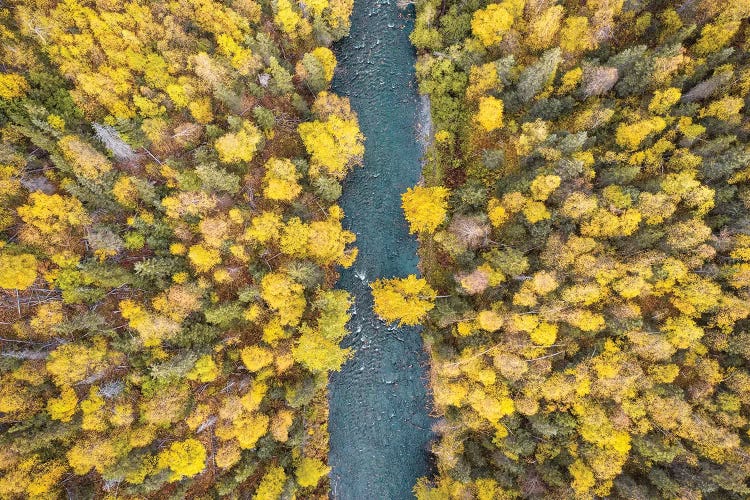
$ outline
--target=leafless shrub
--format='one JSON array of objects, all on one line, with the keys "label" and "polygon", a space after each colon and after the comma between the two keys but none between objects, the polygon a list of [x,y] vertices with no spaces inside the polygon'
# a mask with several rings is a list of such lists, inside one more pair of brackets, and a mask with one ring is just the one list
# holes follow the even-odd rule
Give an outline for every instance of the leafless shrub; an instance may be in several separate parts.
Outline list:
[{"label": "leafless shrub", "polygon": [[720,73],[696,85],[682,97],[682,101],[688,103],[706,99],[715,93],[718,89],[726,84],[731,77],[731,73]]},{"label": "leafless shrub", "polygon": [[490,226],[486,221],[478,217],[461,216],[454,217],[449,226],[449,231],[454,234],[457,238],[471,248],[479,248],[485,244],[490,233]]},{"label": "leafless shrub", "polygon": [[588,97],[601,95],[609,91],[617,82],[619,78],[618,68],[602,66],[589,66],[584,69],[583,82],[583,91],[585,96]]},{"label": "leafless shrub", "polygon": [[118,161],[130,161],[134,159],[136,155],[131,146],[124,141],[116,130],[112,126],[95,123],[94,122],[93,127],[97,137]]}]

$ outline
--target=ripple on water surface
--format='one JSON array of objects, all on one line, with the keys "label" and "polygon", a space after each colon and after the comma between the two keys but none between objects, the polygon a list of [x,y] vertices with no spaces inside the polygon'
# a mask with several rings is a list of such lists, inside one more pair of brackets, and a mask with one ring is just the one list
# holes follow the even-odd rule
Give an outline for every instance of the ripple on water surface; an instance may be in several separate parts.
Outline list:
[{"label": "ripple on water surface", "polygon": [[400,208],[400,194],[418,181],[420,174],[420,106],[414,75],[415,52],[407,37],[413,27],[413,8],[399,11],[395,1],[355,0],[351,34],[334,47],[339,64],[333,86],[335,92],[349,97],[367,139],[364,167],[356,169],[345,182],[341,204],[346,213],[345,225],[356,233],[359,257],[353,268],[343,271],[338,287],[351,291],[355,300],[349,335],[343,344],[355,350],[355,357],[331,377],[330,394],[331,473],[332,497],[340,500],[401,499],[413,497],[411,490],[417,478],[428,473],[430,425],[425,385],[427,360],[417,328],[393,328],[374,318],[368,281],[383,277],[404,276],[417,272],[416,240],[410,236]]}]

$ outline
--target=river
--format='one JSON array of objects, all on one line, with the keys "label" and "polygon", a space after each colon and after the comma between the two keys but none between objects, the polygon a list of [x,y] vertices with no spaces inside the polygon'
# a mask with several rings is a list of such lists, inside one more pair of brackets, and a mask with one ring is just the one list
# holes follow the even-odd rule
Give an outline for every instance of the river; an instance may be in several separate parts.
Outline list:
[{"label": "river", "polygon": [[417,478],[429,473],[429,442],[431,438],[428,396],[425,389],[427,360],[418,328],[396,328],[386,325],[373,316],[369,282],[381,277],[406,276],[417,272],[417,242],[409,233],[400,205],[400,194],[419,180],[421,168],[420,123],[424,114],[414,76],[415,52],[407,37],[413,28],[414,9],[399,10],[395,0],[355,0],[350,36],[333,46],[339,63],[332,87],[336,93],[349,97],[353,108],[358,114],[361,128],[367,139],[363,168],[357,168],[345,181],[341,205],[346,214],[344,225],[356,233],[359,256],[353,267],[342,272],[338,287],[348,290],[355,298],[354,315],[349,325],[351,332],[343,344],[354,349],[355,357],[330,377],[330,454],[332,499],[340,500],[384,500],[413,498],[412,489]]}]

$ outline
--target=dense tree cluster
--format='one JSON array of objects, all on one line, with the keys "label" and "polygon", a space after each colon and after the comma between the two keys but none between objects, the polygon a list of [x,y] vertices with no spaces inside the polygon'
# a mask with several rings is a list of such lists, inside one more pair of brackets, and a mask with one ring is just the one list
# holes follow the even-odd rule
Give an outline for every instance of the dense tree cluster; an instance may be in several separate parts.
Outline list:
[{"label": "dense tree cluster", "polygon": [[438,414],[437,478],[420,480],[415,490],[419,499],[574,498],[747,498],[750,493],[750,183],[748,129],[750,3],[744,0],[687,1],[420,0],[412,40],[421,51],[416,70],[421,91],[430,97],[436,134],[424,171],[426,184],[403,197],[407,219],[420,236],[424,274],[438,294],[425,336],[432,359],[431,385]]},{"label": "dense tree cluster", "polygon": [[347,359],[349,352],[339,347],[349,315],[349,294],[333,289],[337,265],[349,266],[355,257],[354,235],[341,227],[340,180],[361,161],[363,137],[347,100],[326,92],[337,62],[328,45],[348,33],[352,0],[188,0],[143,2],[118,0],[18,0],[0,5],[0,344],[0,498],[147,498],[212,498],[220,496],[266,499],[327,497],[327,376]]}]

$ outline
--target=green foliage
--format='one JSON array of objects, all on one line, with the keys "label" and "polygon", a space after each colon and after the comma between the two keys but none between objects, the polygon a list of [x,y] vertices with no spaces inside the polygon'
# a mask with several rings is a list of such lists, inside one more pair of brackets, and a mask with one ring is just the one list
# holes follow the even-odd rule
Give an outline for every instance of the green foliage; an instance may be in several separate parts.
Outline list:
[{"label": "green foliage", "polygon": [[[333,289],[336,263],[350,265],[356,255],[352,234],[343,230],[339,182],[362,155],[362,136],[348,100],[326,93],[336,62],[328,45],[348,32],[351,1],[315,0],[307,3],[221,0],[174,2],[13,2],[0,9],[0,263],[0,294],[5,297],[0,328],[5,353],[0,358],[0,436],[0,498],[99,498],[114,494],[128,498],[207,498],[212,496],[273,498],[327,495],[327,411],[324,382],[350,355],[338,345],[347,333],[349,296]],[[309,151],[330,153],[330,144],[305,143],[299,132],[312,125],[311,111],[336,134],[345,131],[340,164],[322,166],[334,170],[312,178]]]},{"label": "green foliage", "polygon": [[440,2],[420,0],[413,39],[420,51],[416,72],[421,92],[430,96],[436,137],[424,169],[427,189],[450,188],[450,198],[439,230],[420,234],[422,270],[441,298],[427,316],[425,335],[432,363],[431,387],[437,413],[446,420],[435,446],[438,475],[419,480],[414,492],[419,499],[576,498],[747,497],[750,469],[747,465],[750,373],[746,333],[750,279],[750,240],[747,235],[750,171],[747,167],[747,104],[750,76],[742,27],[750,14],[747,2],[698,2],[689,6],[672,2],[518,2]]}]

